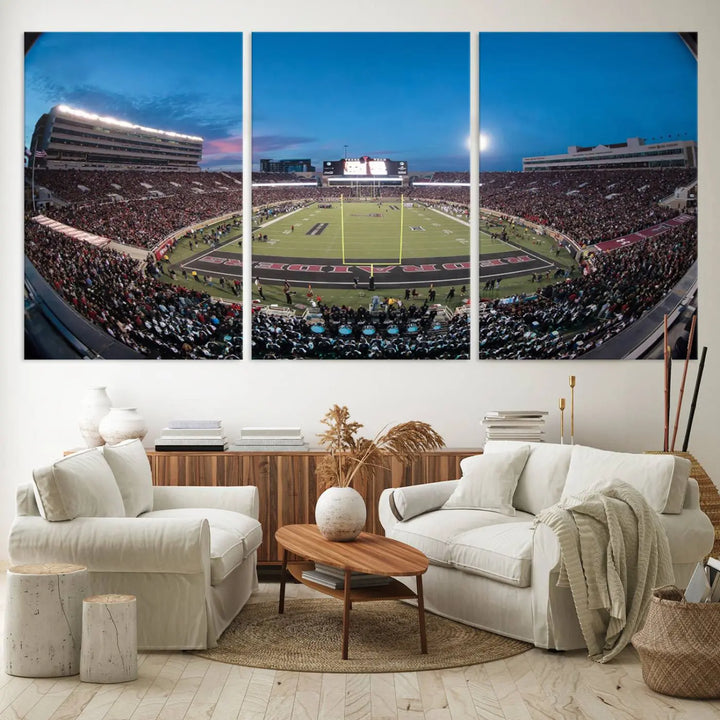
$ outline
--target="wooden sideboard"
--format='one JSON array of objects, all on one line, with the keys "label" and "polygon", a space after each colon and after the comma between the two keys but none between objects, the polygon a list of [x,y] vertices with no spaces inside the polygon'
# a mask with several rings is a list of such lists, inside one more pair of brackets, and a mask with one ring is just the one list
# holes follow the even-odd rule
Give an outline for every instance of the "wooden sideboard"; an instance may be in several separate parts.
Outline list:
[{"label": "wooden sideboard", "polygon": [[[258,487],[260,502],[260,519],[263,529],[263,543],[258,552],[258,562],[262,564],[280,564],[282,554],[275,541],[275,531],[281,526],[298,523],[313,523],[315,503],[320,492],[315,471],[318,460],[325,454],[321,451],[291,452],[159,452],[148,450],[154,485],[225,486],[252,485]],[[387,488],[460,478],[460,461],[464,458],[482,452],[476,449],[444,449],[426,453],[413,464],[406,466],[388,457],[382,469],[378,468],[370,482],[352,484],[364,498],[367,509],[366,531],[383,535],[378,516],[378,502],[381,492]]]}]

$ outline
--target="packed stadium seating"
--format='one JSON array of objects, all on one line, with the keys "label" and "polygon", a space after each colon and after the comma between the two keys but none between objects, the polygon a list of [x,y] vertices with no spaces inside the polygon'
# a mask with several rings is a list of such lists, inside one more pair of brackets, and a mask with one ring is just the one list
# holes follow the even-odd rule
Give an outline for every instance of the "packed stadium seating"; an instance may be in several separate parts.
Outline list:
[{"label": "packed stadium seating", "polygon": [[[697,227],[694,221],[653,238],[597,256],[590,274],[538,285],[537,296],[516,298],[484,297],[480,315],[481,358],[577,357],[621,331],[666,295],[697,258]],[[144,270],[129,257],[65,238],[30,221],[26,225],[26,255],[72,307],[120,341],[150,357],[238,357],[242,351],[240,306],[216,301],[205,292],[205,286],[182,288],[162,283],[153,264]],[[242,209],[242,173],[36,170],[35,182],[51,191],[58,203],[44,212],[60,222],[127,244],[149,249],[183,227]],[[510,217],[521,217],[565,233],[581,246],[618,237],[655,224],[678,213],[657,203],[694,179],[696,171],[667,169],[528,173],[481,173],[481,205]],[[300,318],[255,313],[253,327],[253,357],[446,358],[469,356],[468,315],[458,314],[439,330],[428,305],[388,306],[369,312],[319,304],[322,332]],[[254,187],[252,203],[261,220],[318,201],[335,201],[348,187]],[[434,173],[434,182],[456,182],[460,186],[430,185],[403,188],[406,198],[463,215],[469,211],[468,173]],[[255,182],[287,182],[288,175],[252,173]],[[378,188],[380,196],[397,197],[398,188]]]}]

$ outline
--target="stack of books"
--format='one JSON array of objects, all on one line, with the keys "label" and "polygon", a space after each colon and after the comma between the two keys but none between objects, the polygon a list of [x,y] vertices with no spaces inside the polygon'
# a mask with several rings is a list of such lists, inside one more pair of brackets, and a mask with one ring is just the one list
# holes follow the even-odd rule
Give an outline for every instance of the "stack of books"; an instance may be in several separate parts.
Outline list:
[{"label": "stack of books", "polygon": [[241,435],[237,443],[233,446],[233,450],[248,451],[301,451],[309,449],[304,440],[300,427],[246,427],[241,429]]},{"label": "stack of books", "polygon": [[486,413],[482,421],[486,431],[486,440],[507,440],[533,442],[542,442],[544,431],[546,411],[520,410],[510,410],[506,411],[493,411]]},{"label": "stack of books", "polygon": [[[303,570],[302,575],[303,579],[334,589],[344,589],[345,570],[335,567],[315,562],[315,570]],[[351,588],[375,587],[386,585],[390,582],[390,578],[386,576],[362,573],[358,572],[352,572],[351,577]]]},{"label": "stack of books", "polygon": [[160,437],[155,440],[155,451],[204,451],[213,452],[224,451],[228,449],[228,440],[224,434],[221,420],[173,420],[168,423],[168,427],[164,428]]}]

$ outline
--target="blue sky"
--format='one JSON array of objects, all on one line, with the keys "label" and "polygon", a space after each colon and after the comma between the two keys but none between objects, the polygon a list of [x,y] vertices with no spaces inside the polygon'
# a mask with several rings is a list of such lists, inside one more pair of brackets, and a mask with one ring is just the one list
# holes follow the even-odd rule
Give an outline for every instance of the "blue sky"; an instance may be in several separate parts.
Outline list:
[{"label": "blue sky", "polygon": [[242,148],[242,35],[236,33],[44,33],[34,45],[25,58],[25,143],[28,148],[36,120],[54,105],[62,103],[101,115],[107,115],[145,126],[200,136],[205,139],[203,165],[241,168]]},{"label": "blue sky", "polygon": [[565,153],[570,145],[590,146],[621,142],[632,137],[693,140],[697,140],[697,62],[676,33],[486,33],[480,35],[480,126],[488,141],[487,149],[481,153],[481,170],[521,170],[523,156]]},{"label": "blue sky", "polygon": [[349,157],[367,155],[408,161],[409,172],[424,170],[469,170],[469,33],[260,33],[253,35],[253,146],[254,163],[263,157],[276,158],[310,157],[319,169],[323,160],[335,160],[344,157],[346,144]]},{"label": "blue sky", "polygon": [[[469,169],[469,35],[465,33],[257,33],[253,35],[253,117],[254,163],[261,158],[310,157],[316,164],[347,155],[373,155],[408,160],[410,171]],[[480,39],[480,123],[489,143],[481,158],[482,170],[520,170],[523,156],[566,152],[568,146],[621,142],[628,137],[697,139],[697,64],[675,33],[482,33]],[[242,168],[242,36],[237,33],[50,33],[42,35],[25,58],[25,145],[40,115],[59,103],[145,125],[204,137],[204,167]]]}]

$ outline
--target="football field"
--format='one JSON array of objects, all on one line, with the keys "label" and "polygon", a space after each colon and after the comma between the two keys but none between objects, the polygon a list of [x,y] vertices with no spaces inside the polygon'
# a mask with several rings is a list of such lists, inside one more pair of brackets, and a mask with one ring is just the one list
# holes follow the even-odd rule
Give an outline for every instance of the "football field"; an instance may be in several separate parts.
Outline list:
[{"label": "football field", "polygon": [[455,257],[469,254],[469,225],[465,222],[413,203],[402,204],[398,201],[386,201],[380,202],[332,201],[329,208],[322,208],[315,204],[266,223],[254,234],[268,235],[266,241],[255,241],[253,245],[254,254],[287,258],[300,257],[339,261],[346,264],[391,263],[401,264],[405,259]]}]

